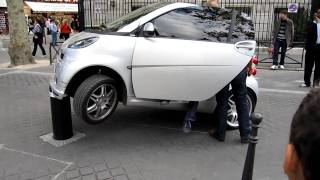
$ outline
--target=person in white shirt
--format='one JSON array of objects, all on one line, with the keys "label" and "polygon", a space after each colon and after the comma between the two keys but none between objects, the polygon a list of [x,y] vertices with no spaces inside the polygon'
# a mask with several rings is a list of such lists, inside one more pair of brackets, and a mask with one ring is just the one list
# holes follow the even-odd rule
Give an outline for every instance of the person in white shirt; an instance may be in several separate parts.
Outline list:
[{"label": "person in white shirt", "polygon": [[57,39],[57,35],[58,29],[54,19],[51,19],[50,22],[49,27],[48,25],[51,35],[52,39],[51,40],[51,44],[52,46],[56,46]]}]

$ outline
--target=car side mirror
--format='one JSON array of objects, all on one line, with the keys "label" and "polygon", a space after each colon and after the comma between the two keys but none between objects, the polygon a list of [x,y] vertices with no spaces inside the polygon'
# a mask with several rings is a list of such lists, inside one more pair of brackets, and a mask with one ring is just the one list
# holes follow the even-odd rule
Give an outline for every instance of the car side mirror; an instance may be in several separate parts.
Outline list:
[{"label": "car side mirror", "polygon": [[146,37],[154,37],[155,33],[155,29],[153,23],[149,22],[150,23],[145,24],[143,30],[143,36]]}]

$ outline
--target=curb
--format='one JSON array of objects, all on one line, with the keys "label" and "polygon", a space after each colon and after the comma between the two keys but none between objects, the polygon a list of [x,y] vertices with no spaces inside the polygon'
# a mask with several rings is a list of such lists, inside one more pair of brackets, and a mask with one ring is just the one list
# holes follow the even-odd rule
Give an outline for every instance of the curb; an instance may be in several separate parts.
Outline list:
[{"label": "curb", "polygon": [[8,67],[10,66],[10,62],[6,63],[4,63],[0,64],[0,69],[5,69],[16,70],[20,70],[36,68],[42,67],[51,66],[49,61],[46,59],[43,59],[39,60],[35,60],[36,63],[35,64],[31,64],[21,65],[13,67]]}]

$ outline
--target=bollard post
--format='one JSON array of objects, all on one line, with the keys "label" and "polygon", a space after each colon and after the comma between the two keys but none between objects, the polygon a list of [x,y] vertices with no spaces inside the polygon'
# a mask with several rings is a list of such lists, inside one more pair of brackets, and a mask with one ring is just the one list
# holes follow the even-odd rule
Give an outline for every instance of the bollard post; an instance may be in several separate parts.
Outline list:
[{"label": "bollard post", "polygon": [[50,65],[52,65],[52,51],[51,47],[52,49],[52,44],[50,42],[49,51],[49,57]]},{"label": "bollard post", "polygon": [[65,97],[61,100],[55,98],[50,96],[51,108],[52,123],[53,131],[53,139],[58,140],[65,140],[71,138],[73,135],[72,124],[71,111],[70,98],[69,96]]},{"label": "bollard post", "polygon": [[257,137],[259,125],[262,122],[263,118],[261,114],[257,113],[253,113],[250,117],[252,124],[252,130],[251,134],[249,138],[249,144],[246,157],[245,163],[243,171],[241,180],[252,180],[254,164],[255,150],[256,145],[258,142],[258,137]]}]

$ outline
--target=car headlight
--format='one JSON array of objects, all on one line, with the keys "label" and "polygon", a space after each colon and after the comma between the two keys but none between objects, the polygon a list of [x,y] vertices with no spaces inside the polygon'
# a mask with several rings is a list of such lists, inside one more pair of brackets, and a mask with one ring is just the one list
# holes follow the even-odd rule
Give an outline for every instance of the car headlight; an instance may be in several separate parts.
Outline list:
[{"label": "car headlight", "polygon": [[68,48],[74,49],[78,49],[87,47],[91,45],[96,42],[99,38],[97,37],[92,37],[84,39],[83,39],[75,42],[68,45]]}]

